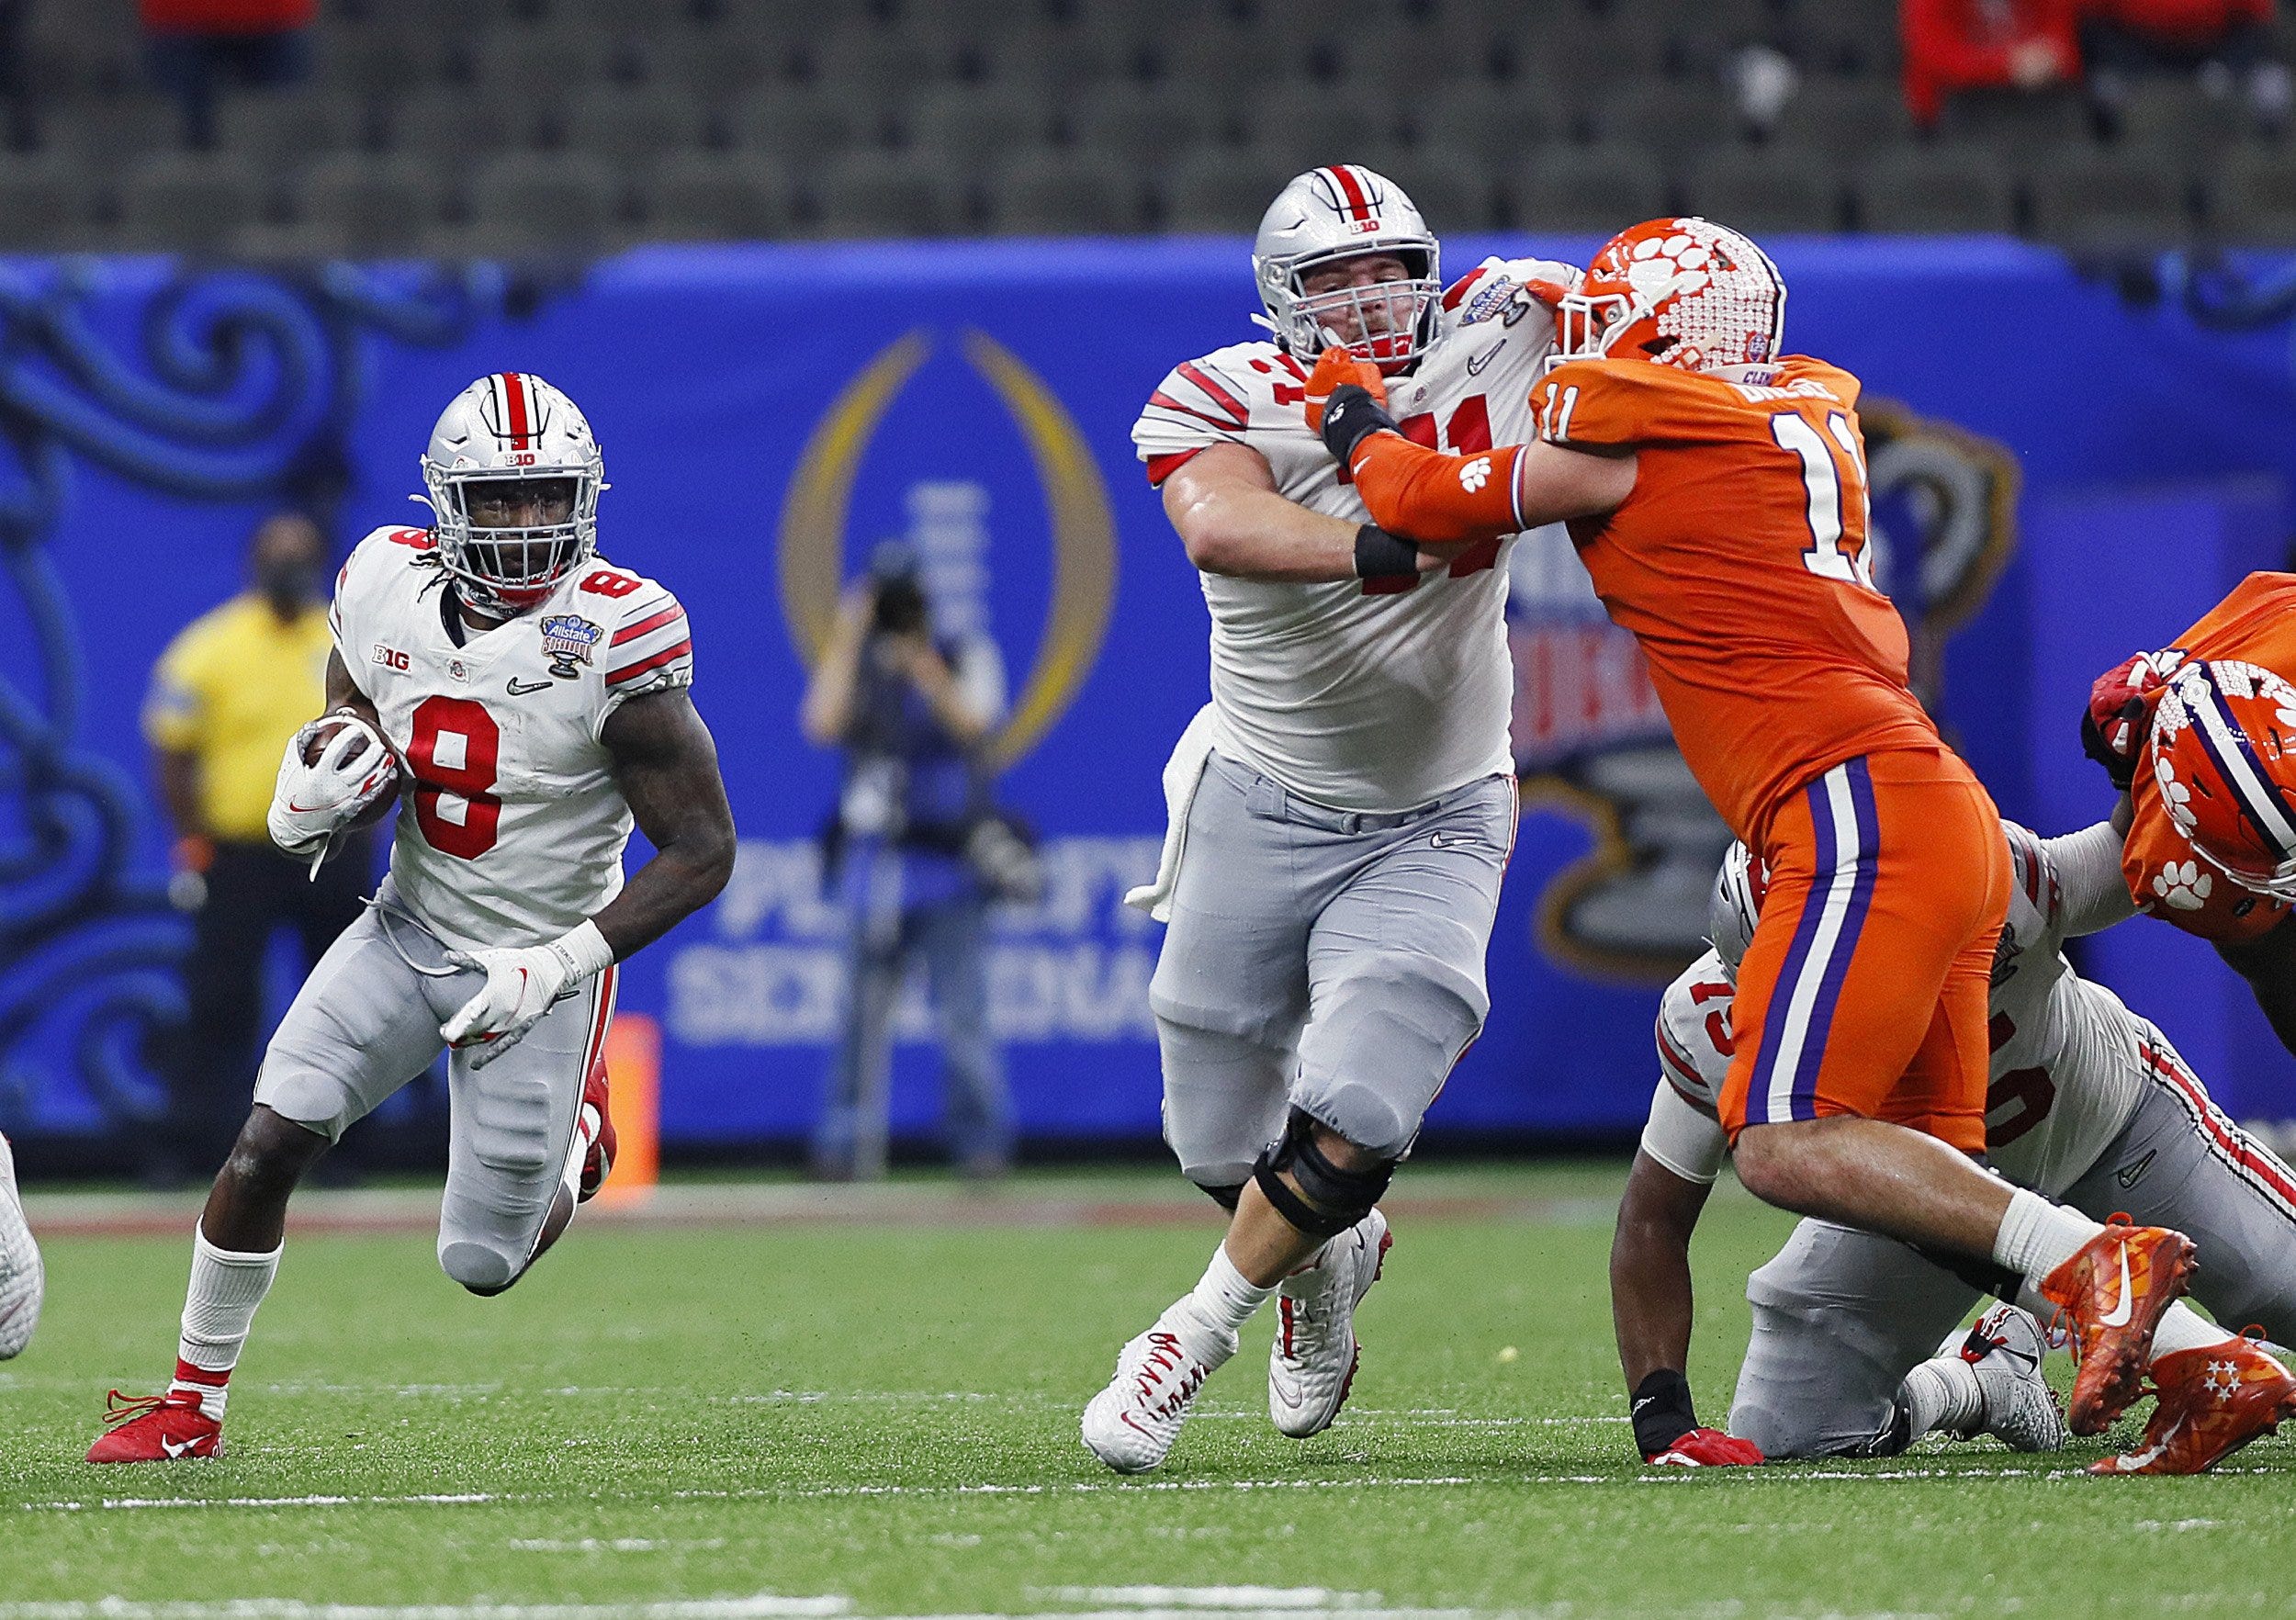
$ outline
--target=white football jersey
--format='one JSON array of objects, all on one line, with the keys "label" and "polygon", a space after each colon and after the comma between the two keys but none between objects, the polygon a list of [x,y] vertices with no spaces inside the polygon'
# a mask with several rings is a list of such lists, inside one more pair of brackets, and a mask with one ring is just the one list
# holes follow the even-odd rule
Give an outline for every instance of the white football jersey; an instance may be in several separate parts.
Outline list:
[{"label": "white football jersey", "polygon": [[[2087,1172],[2127,1125],[2141,1098],[2146,1047],[2158,1038],[2108,989],[2080,978],[2061,952],[2069,920],[2129,916],[2131,907],[2107,894],[2068,894],[2045,841],[2016,823],[2005,822],[2016,879],[1993,973],[1988,1007],[1991,1038],[1986,1120],[1988,1159],[2009,1179],[2056,1198]],[[1681,1158],[1706,1176],[1723,1157],[1723,1132],[1713,1120],[1733,1051],[1729,1015],[1735,987],[1718,954],[1710,950],[1672,983],[1663,995],[1655,1031],[1661,1071],[1668,1086],[1706,1119],[1704,1140],[1691,1142],[1679,1110],[1665,1110],[1663,1095],[1654,1103],[1653,1122],[1670,1168]],[[2121,883],[2118,869],[2106,863],[2084,882]]]},{"label": "white football jersey", "polygon": [[[1419,805],[1478,779],[1513,771],[1508,729],[1514,682],[1504,618],[1507,541],[1464,554],[1448,570],[1401,582],[1277,583],[1203,573],[1200,584],[1210,610],[1214,748],[1312,801],[1343,809],[1395,810]],[[1389,408],[1407,434],[1439,450],[1470,452],[1532,438],[1529,396],[1553,343],[1549,311],[1518,288],[1524,278],[1565,279],[1576,272],[1547,262],[1490,260],[1445,292],[1438,335],[1412,376],[1388,381]],[[1219,443],[1243,444],[1266,457],[1280,493],[1299,505],[1359,523],[1369,513],[1304,418],[1305,366],[1267,341],[1233,344],[1173,369],[1133,427],[1134,445],[1157,485],[1197,451]]]},{"label": "white football jersey", "polygon": [[336,649],[355,685],[373,703],[403,769],[389,872],[399,899],[442,940],[465,950],[523,946],[552,939],[598,912],[623,886],[622,857],[633,823],[600,735],[608,717],[629,696],[692,682],[692,650],[685,612],[659,584],[592,557],[535,611],[456,644],[444,619],[445,580],[427,531],[384,527],[359,544],[339,575],[330,620]]}]

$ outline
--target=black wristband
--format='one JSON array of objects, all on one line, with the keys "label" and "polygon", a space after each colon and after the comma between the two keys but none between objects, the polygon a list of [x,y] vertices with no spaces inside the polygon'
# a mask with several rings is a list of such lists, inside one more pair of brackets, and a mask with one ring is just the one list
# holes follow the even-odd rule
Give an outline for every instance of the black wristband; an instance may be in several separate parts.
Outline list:
[{"label": "black wristband", "polygon": [[1344,466],[1350,465],[1353,451],[1362,439],[1378,431],[1399,431],[1393,418],[1358,384],[1345,384],[1334,389],[1324,408],[1322,433],[1328,450]]},{"label": "black wristband", "polygon": [[1416,578],[1419,572],[1417,546],[1368,523],[1358,527],[1355,542],[1354,561],[1356,577],[1367,579],[1404,577]]},{"label": "black wristband", "polygon": [[[2124,756],[2115,751],[2106,741],[2092,713],[2085,712],[2081,720],[2080,738],[2084,754],[2103,767],[2113,786],[2122,792],[2130,791],[2137,763],[2133,754]],[[2143,725],[2144,708],[2140,701],[2133,700],[2122,709],[2120,719],[2133,727]]]},{"label": "black wristband", "polygon": [[1633,1391],[1630,1405],[1631,1420],[1637,1444],[1646,1459],[1672,1446],[1682,1436],[1698,1427],[1689,1386],[1683,1373],[1670,1368],[1651,1372]]}]

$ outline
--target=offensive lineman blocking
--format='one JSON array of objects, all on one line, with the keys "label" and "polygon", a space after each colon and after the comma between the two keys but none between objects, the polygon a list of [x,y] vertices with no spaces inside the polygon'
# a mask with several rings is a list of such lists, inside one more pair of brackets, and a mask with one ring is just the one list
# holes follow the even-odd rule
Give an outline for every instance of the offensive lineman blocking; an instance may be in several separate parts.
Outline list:
[{"label": "offensive lineman blocking", "polygon": [[1358,1354],[1351,1322],[1390,1240],[1378,1201],[1433,1099],[1489,1010],[1483,963],[1516,812],[1507,726],[1513,680],[1503,622],[1505,535],[1465,554],[1424,555],[1377,530],[1300,417],[1309,356],[1337,341],[1388,377],[1399,409],[1427,443],[1469,451],[1529,430],[1528,392],[1551,343],[1550,321],[1517,286],[1564,268],[1491,261],[1445,292],[1435,241],[1401,191],[1370,170],[1334,164],[1291,180],[1265,214],[1253,262],[1273,340],[1236,344],[1177,366],[1153,395],[1133,438],[1200,579],[1212,618],[1211,703],[1187,729],[1164,774],[1171,822],[1156,883],[1129,898],[1170,923],[1151,989],[1165,1075],[1165,1131],[1184,1173],[1233,1215],[1202,1281],[1122,1349],[1113,1378],[1083,1414],[1084,1443],[1111,1468],[1138,1472],[1164,1460],[1204,1378],[1235,1352],[1238,1329],[1268,1297],[1282,1296],[1268,1380],[1271,1419],[1294,1438],[1321,1432],[1345,1401]]},{"label": "offensive lineman blocking", "polygon": [[[1964,1156],[1985,1151],[1986,985],[2012,879],[2000,822],[1988,797],[1910,693],[1905,626],[1872,580],[1857,379],[1816,359],[1781,354],[1785,286],[1773,263],[1752,241],[1705,219],[1646,220],[1605,243],[1579,287],[1557,296],[1560,361],[1539,385],[1536,439],[1468,458],[1413,444],[1379,404],[1382,379],[1341,350],[1324,354],[1311,382],[1326,443],[1382,525],[1432,547],[1471,546],[1540,522],[1566,521],[1610,615],[1636,634],[1683,756],[1731,829],[1766,861],[1772,894],[1738,978],[1739,1041],[1718,1108],[1749,1190],[1780,1207],[1919,1243],[2068,1325],[2082,1354],[2068,1417],[2075,1433],[2096,1434],[2138,1394],[2155,1329],[2191,1270],[2191,1243],[2167,1229],[2107,1226],[1991,1177]],[[1685,1382],[1661,1372],[1635,1392],[1638,1411],[1654,1415],[1644,1454],[1695,1461],[1736,1444],[1694,1423]]]},{"label": "offensive lineman blocking", "polygon": [[[438,1244],[442,1269],[475,1294],[501,1293],[550,1245],[610,1169],[613,1147],[602,1060],[619,962],[716,895],[730,873],[735,834],[710,735],[691,703],[692,640],[683,610],[666,589],[593,556],[602,461],[588,423],[567,396],[535,376],[512,373],[480,378],[447,406],[423,459],[433,528],[376,530],[355,550],[337,580],[326,714],[289,743],[271,815],[273,838],[290,853],[324,860],[339,832],[407,777],[388,875],[366,914],[323,955],[266,1050],[250,1115],[199,1221],[174,1381],[163,1395],[113,1401],[90,1462],[159,1460],[216,1454],[231,1373],[279,1262],[286,1205],[302,1174],[344,1131],[450,1049],[451,1139]],[[635,822],[658,851],[625,886],[621,857]]]}]

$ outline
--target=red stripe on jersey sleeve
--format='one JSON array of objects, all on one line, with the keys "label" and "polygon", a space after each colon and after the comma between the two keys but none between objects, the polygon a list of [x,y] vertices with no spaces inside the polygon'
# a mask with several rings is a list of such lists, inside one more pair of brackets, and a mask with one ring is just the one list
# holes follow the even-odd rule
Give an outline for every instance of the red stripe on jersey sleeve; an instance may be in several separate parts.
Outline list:
[{"label": "red stripe on jersey sleeve", "polygon": [[1154,455],[1145,461],[1146,477],[1152,487],[1159,486],[1175,472],[1202,451],[1202,445],[1181,452]]},{"label": "red stripe on jersey sleeve", "polygon": [[1150,406],[1179,412],[1227,432],[1237,431],[1240,425],[1221,417],[1218,417],[1187,406],[1160,390],[1151,396]]},{"label": "red stripe on jersey sleeve", "polygon": [[1249,411],[1245,404],[1216,378],[1192,362],[1180,364],[1176,369],[1177,374],[1194,385],[1232,415],[1232,426],[1242,430],[1249,425]]},{"label": "red stripe on jersey sleeve", "polygon": [[605,679],[608,685],[616,685],[674,661],[691,652],[692,642],[690,637],[648,658],[609,673]]},{"label": "red stripe on jersey sleeve", "polygon": [[1446,312],[1454,310],[1464,301],[1468,294],[1489,274],[1488,267],[1480,267],[1452,285],[1442,297],[1441,305]]},{"label": "red stripe on jersey sleeve", "polygon": [[654,614],[637,623],[626,625],[616,631],[611,639],[610,646],[617,646],[640,637],[683,617],[683,608],[674,602]]}]

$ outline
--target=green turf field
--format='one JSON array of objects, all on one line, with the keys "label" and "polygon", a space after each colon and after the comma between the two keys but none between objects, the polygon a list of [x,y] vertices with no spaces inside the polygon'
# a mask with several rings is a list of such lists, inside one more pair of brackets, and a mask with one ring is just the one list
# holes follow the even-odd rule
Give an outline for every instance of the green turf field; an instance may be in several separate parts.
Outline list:
[{"label": "green turf field", "polygon": [[[1266,1320],[1208,1390],[1165,1469],[1120,1481],[1079,1448],[1075,1416],[1126,1338],[1196,1277],[1216,1232],[1210,1215],[1056,1226],[1023,1200],[869,1222],[582,1228],[508,1296],[469,1299],[437,1273],[427,1232],[296,1237],[237,1378],[224,1459],[100,1469],[81,1463],[108,1386],[145,1392],[169,1369],[189,1242],[184,1237],[50,1237],[48,1312],[31,1350],[0,1372],[0,1616],[373,1616],[650,1612],[658,1615],[1325,1613],[1378,1620],[1409,1611],[1760,1614],[2288,1612],[2296,1599],[2296,1442],[2266,1441],[2213,1479],[2097,1480],[2072,1476],[2095,1450],[2023,1460],[1986,1443],[1891,1461],[1695,1475],[1636,1465],[1609,1342],[1604,1266],[1618,1170],[1412,1170],[1397,1190],[1453,1199],[1449,1211],[1398,1215],[1396,1249],[1359,1322],[1367,1350],[1351,1406],[1332,1432],[1302,1446],[1276,1436],[1265,1418]],[[1704,1413],[1720,1418],[1744,1333],[1743,1277],[1783,1236],[1785,1221],[1726,1187],[1700,1235],[1705,1324],[1694,1373]],[[1023,1183],[1045,1198],[1154,1198],[1165,1185],[1146,1176]]]}]

